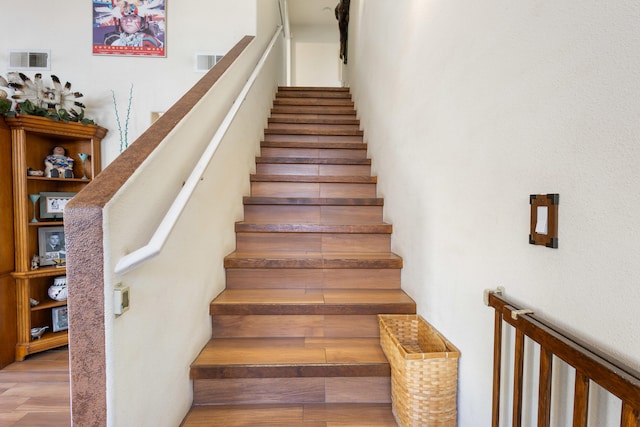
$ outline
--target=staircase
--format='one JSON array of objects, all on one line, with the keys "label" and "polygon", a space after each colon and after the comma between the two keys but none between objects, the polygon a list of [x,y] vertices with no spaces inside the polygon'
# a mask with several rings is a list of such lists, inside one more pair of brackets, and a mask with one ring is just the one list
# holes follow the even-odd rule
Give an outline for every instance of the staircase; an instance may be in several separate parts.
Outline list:
[{"label": "staircase", "polygon": [[401,258],[390,252],[391,225],[382,221],[383,200],[376,197],[376,177],[371,176],[371,164],[348,89],[281,87],[277,94],[256,165],[256,174],[251,176],[251,196],[244,198],[244,221],[236,224],[236,250],[225,258],[226,288],[210,305],[213,327],[212,339],[193,363],[190,374],[194,384],[194,406],[183,422],[183,427],[208,425],[223,426],[395,426],[390,403],[390,368],[379,345],[378,313],[415,313],[415,304],[400,288]]}]

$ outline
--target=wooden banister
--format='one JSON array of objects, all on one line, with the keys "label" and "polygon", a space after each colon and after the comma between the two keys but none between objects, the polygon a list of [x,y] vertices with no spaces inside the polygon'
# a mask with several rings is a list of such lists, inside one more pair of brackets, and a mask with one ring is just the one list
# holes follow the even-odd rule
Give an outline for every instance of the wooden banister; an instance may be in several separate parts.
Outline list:
[{"label": "wooden banister", "polygon": [[640,373],[598,350],[554,326],[521,309],[496,292],[488,292],[485,302],[495,309],[494,342],[494,356],[492,426],[499,427],[500,405],[500,374],[502,363],[502,322],[506,322],[515,328],[515,350],[513,373],[513,413],[512,426],[520,426],[522,422],[524,347],[525,337],[537,342],[540,346],[539,388],[538,392],[537,425],[541,427],[549,427],[551,418],[551,401],[553,357],[557,357],[576,370],[574,393],[573,427],[582,427],[587,425],[590,381],[594,381],[611,394],[619,398],[622,402],[620,427],[640,427]]}]

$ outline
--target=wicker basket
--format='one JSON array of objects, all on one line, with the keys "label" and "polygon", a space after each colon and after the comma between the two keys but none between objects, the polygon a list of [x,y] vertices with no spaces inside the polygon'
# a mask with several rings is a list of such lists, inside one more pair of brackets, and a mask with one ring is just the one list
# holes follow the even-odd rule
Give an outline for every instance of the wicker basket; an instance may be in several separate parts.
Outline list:
[{"label": "wicker basket", "polygon": [[379,315],[381,346],[391,366],[392,409],[399,427],[455,427],[457,420],[457,377],[459,350],[448,341],[420,316],[414,315]]}]

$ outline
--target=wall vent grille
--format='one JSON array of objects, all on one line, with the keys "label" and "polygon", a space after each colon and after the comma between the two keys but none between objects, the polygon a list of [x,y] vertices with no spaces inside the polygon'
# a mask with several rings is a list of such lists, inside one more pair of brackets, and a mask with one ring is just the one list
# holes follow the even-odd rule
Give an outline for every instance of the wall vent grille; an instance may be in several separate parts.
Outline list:
[{"label": "wall vent grille", "polygon": [[9,50],[9,70],[40,71],[50,70],[50,51],[46,50]]},{"label": "wall vent grille", "polygon": [[215,54],[207,53],[196,53],[195,60],[195,70],[198,72],[205,72],[212,68],[216,64],[221,60],[224,55]]}]

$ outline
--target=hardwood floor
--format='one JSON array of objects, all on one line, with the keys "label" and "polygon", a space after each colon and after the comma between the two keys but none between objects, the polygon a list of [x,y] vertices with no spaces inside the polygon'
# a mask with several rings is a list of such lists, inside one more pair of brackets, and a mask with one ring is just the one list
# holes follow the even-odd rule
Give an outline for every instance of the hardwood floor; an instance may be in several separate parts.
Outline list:
[{"label": "hardwood floor", "polygon": [[69,355],[67,347],[63,347],[32,355],[22,362],[15,362],[0,370],[0,427],[47,427],[70,426],[69,364],[68,359]]}]

